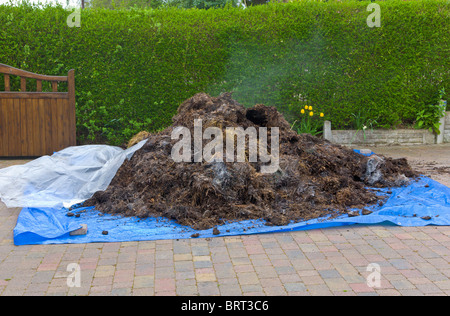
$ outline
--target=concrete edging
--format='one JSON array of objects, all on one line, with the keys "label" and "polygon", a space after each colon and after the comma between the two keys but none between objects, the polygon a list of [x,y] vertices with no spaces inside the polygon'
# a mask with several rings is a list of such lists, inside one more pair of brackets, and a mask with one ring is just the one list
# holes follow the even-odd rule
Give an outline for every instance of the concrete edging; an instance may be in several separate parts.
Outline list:
[{"label": "concrete edging", "polygon": [[427,130],[411,129],[383,130],[370,130],[368,129],[364,132],[360,130],[331,130],[331,121],[325,121],[324,125],[323,138],[333,143],[344,145],[355,145],[378,146],[388,146],[401,145],[406,146],[430,144],[439,144],[445,142],[450,142],[450,110],[441,120],[441,135],[437,136]]},{"label": "concrete edging", "polygon": [[450,112],[449,110],[446,114],[444,122],[445,122],[444,131],[443,142],[450,143]]}]

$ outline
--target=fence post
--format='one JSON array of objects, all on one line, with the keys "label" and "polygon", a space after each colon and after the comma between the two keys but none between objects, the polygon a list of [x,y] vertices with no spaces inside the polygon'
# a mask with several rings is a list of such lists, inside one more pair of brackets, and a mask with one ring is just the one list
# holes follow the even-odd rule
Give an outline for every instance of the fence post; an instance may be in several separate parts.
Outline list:
[{"label": "fence post", "polygon": [[[446,117],[446,113],[444,110],[444,116],[440,118],[440,125],[439,127],[440,133],[441,134],[437,135],[436,142],[438,144],[442,144],[444,141],[445,125]],[[447,103],[447,102],[443,100],[440,101],[440,106],[444,107],[445,110]]]},{"label": "fence post", "polygon": [[67,78],[68,78],[68,88],[69,110],[68,110],[70,118],[70,130],[69,141],[72,147],[76,145],[76,113],[75,86],[75,82],[74,69],[70,69],[72,70],[69,70]]},{"label": "fence post", "polygon": [[333,140],[331,128],[331,122],[329,121],[325,121],[324,124],[323,133],[323,137],[324,139],[329,141],[332,142]]}]

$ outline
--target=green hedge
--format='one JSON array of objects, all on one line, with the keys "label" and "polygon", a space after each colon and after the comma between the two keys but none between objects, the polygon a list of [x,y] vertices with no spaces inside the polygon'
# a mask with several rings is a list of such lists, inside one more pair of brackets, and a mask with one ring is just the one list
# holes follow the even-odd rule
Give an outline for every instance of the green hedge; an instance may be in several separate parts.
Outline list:
[{"label": "green hedge", "polygon": [[[450,91],[450,36],[449,32],[450,2],[443,0],[410,1],[392,0],[377,2],[381,8],[381,27],[369,28],[366,22],[368,1],[328,2],[302,1],[298,3],[271,4],[243,9],[229,7],[209,10],[149,9],[116,10],[88,9],[81,11],[81,28],[67,26],[66,20],[71,11],[60,7],[0,6],[0,62],[37,73],[63,75],[70,69],[75,69],[77,105],[77,133],[79,143],[96,142],[122,144],[136,132],[143,129],[156,131],[170,124],[180,102],[198,92],[203,91],[216,95],[223,91],[234,91],[233,97],[248,107],[257,103],[277,106],[291,121],[297,117],[300,108],[307,104],[319,109],[338,128],[352,127],[352,114],[361,113],[376,120],[380,128],[413,123],[417,113],[426,104],[436,102],[440,88]],[[0,90],[4,81],[0,77]],[[17,80],[12,83],[19,88]]]}]

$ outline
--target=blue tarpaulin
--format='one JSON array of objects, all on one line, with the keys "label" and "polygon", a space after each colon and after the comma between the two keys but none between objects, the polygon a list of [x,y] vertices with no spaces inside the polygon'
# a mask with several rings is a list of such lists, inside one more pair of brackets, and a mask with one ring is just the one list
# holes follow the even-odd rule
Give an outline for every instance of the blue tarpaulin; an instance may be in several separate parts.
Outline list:
[{"label": "blue tarpaulin", "polygon": [[[145,140],[125,151],[120,148],[103,145],[90,145],[69,147],[50,156],[44,156],[26,164],[0,169],[0,197],[7,207],[23,207],[14,230],[14,241],[16,245],[135,241],[144,240],[191,238],[194,233],[199,233],[199,237],[210,237],[303,230],[358,224],[373,224],[390,223],[403,226],[450,225],[450,188],[423,176],[419,181],[413,181],[406,187],[380,189],[380,194],[390,197],[382,207],[378,205],[368,208],[374,213],[352,217],[345,215],[332,219],[323,218],[281,226],[267,226],[263,220],[252,220],[230,223],[217,227],[221,234],[213,235],[213,230],[196,231],[189,227],[185,227],[165,218],[151,218],[143,219],[100,214],[93,208],[78,208],[71,211],[79,216],[68,217],[66,207],[89,198],[94,192],[105,189],[125,159],[130,159],[134,152],[143,146]],[[82,224],[87,224],[88,230],[87,235],[71,236],[70,233],[80,228]],[[430,216],[429,220],[421,219],[425,216]],[[368,156],[374,153],[363,153]]]},{"label": "blue tarpaulin", "polygon": [[[266,226],[263,220],[250,220],[218,226],[220,235],[213,235],[212,229],[197,231],[189,227],[182,226],[173,221],[162,218],[151,218],[143,219],[100,214],[91,207],[71,210],[80,217],[66,217],[67,211],[63,206],[48,208],[35,208],[31,207],[23,208],[18,218],[14,233],[14,241],[16,245],[35,244],[49,244],[135,241],[165,239],[178,239],[191,238],[192,233],[199,233],[200,237],[210,237],[293,231],[361,224],[379,224],[388,223],[403,226],[450,225],[450,188],[443,185],[427,177],[423,177],[417,181],[413,181],[406,187],[380,189],[379,194],[388,196],[388,200],[381,206],[377,205],[369,208],[373,213],[354,217],[343,215],[337,218],[328,220],[324,218],[295,223],[284,226]],[[81,224],[88,224],[88,234],[80,236],[69,236],[70,232],[81,227]],[[421,217],[430,216],[428,220]],[[108,234],[104,235],[105,230]]]}]

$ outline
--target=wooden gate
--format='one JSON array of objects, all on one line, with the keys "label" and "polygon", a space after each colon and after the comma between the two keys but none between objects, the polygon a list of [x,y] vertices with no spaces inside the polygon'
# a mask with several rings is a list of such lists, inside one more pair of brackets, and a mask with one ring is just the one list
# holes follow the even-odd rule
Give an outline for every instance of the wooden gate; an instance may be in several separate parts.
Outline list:
[{"label": "wooden gate", "polygon": [[[50,76],[37,74],[0,64],[0,73],[4,75],[4,83],[5,91],[0,91],[0,156],[35,156],[50,155],[57,151],[76,144],[75,105],[75,93],[74,70],[70,70],[67,76]],[[20,91],[11,91],[11,75],[20,77]],[[33,79],[36,83],[36,92],[27,92],[27,79]],[[42,92],[42,81],[47,81],[51,83],[51,92]],[[58,92],[58,82],[67,82],[67,92]]]}]

